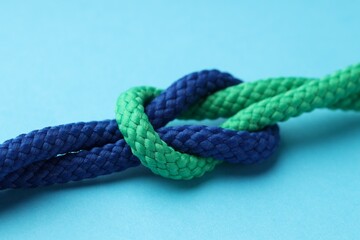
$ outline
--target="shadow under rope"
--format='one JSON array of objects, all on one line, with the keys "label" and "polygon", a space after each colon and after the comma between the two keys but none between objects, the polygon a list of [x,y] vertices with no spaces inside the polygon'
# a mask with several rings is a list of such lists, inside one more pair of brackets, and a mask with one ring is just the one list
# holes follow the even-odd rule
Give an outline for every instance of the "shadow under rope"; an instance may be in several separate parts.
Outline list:
[{"label": "shadow under rope", "polygon": [[214,171],[207,173],[202,177],[187,181],[179,181],[166,179],[155,175],[148,169],[142,166],[129,169],[125,171],[97,178],[64,184],[38,188],[7,190],[0,191],[0,216],[5,213],[27,202],[35,201],[38,198],[46,194],[53,194],[60,191],[67,190],[76,190],[83,188],[113,184],[119,185],[131,181],[146,181],[155,184],[159,184],[163,187],[175,188],[187,190],[195,189],[211,181],[218,181],[223,178],[229,179],[250,178],[256,178],[257,176],[267,174],[277,163],[282,156],[285,156],[287,151],[292,148],[299,147],[304,148],[328,141],[335,138],[340,138],[354,133],[354,131],[360,131],[360,114],[343,114],[325,114],[325,117],[309,118],[309,116],[299,124],[291,124],[282,129],[280,133],[282,137],[280,147],[274,156],[263,163],[252,165],[219,164]]},{"label": "shadow under rope", "polygon": [[[304,147],[320,144],[326,144],[330,141],[337,140],[341,141],[345,137],[360,133],[360,112],[346,112],[338,110],[337,112],[326,110],[322,110],[321,115],[314,115],[316,116],[306,114],[303,118],[301,124],[296,124],[296,119],[291,119],[288,126],[282,126],[281,129],[283,133],[281,136],[281,148]],[[360,145],[360,135],[357,139]],[[316,114],[320,112],[315,112],[311,114]]]}]

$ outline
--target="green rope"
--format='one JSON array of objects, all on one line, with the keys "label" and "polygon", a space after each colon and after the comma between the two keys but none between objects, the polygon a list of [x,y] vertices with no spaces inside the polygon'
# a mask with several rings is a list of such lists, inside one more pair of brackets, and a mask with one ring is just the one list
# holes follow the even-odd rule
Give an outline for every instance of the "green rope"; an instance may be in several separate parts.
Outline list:
[{"label": "green rope", "polygon": [[[220,126],[236,130],[244,130],[255,131],[278,122],[285,121],[291,117],[295,117],[318,108],[324,108],[350,110],[360,110],[360,63],[320,79],[300,78],[275,78],[237,85],[217,92],[194,106],[180,117],[184,119],[213,119],[223,117],[229,119]],[[159,136],[153,128],[144,112],[144,104],[160,94],[161,90],[150,87],[136,87],[122,94],[117,101],[116,118],[119,128],[134,154],[139,158],[141,162],[155,173],[167,178],[178,179],[188,179],[201,176],[206,172],[211,170],[220,162],[209,158],[202,158],[178,152],[161,140]]]}]

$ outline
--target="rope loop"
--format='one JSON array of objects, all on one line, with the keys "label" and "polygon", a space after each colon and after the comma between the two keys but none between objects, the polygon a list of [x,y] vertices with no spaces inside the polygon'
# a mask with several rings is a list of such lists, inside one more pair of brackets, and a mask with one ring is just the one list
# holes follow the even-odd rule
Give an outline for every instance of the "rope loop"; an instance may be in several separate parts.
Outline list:
[{"label": "rope loop", "polygon": [[[264,129],[262,133],[266,133],[266,129],[275,132],[260,139],[263,143],[270,136],[271,140],[262,146],[266,148],[270,145],[274,146],[278,138],[274,124],[313,110],[317,108],[334,108],[359,110],[360,102],[360,63],[339,71],[322,79],[290,78],[269,79],[252,83],[236,85],[217,92],[197,104],[181,115],[185,118],[192,117],[196,119],[227,117],[230,118],[221,125],[224,129],[257,131]],[[121,95],[117,101],[116,118],[119,128],[123,135],[125,140],[131,148],[133,154],[139,158],[142,164],[149,168],[156,174],[173,179],[188,179],[201,176],[206,172],[211,170],[220,162],[210,158],[184,153],[176,150],[163,141],[150,122],[144,110],[144,104],[161,94],[161,90],[150,87],[137,87],[129,90]],[[193,137],[192,141],[195,149],[197,139]]]}]

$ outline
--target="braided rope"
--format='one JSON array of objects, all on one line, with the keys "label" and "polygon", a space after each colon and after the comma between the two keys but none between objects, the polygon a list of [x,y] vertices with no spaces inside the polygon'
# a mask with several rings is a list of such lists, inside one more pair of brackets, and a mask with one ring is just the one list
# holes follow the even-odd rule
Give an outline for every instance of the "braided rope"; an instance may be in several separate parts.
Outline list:
[{"label": "braided rope", "polygon": [[[279,141],[278,127],[273,124],[318,108],[324,108],[350,110],[360,110],[360,65],[354,65],[321,79],[299,78],[274,78],[243,84],[229,74],[216,71],[204,71],[187,75],[164,91],[149,87],[135,88],[121,95],[117,103],[116,121],[112,120],[97,122],[68,124],[35,131],[7,141],[0,146],[0,189],[10,188],[33,187],[76,181],[124,170],[142,163],[155,173],[174,179],[189,179],[200,176],[213,169],[215,165],[223,161],[235,163],[255,163],[267,158],[275,151]],[[221,117],[229,118],[221,127],[195,126],[187,126],[165,127],[166,123],[178,117],[184,119],[213,119]]]}]

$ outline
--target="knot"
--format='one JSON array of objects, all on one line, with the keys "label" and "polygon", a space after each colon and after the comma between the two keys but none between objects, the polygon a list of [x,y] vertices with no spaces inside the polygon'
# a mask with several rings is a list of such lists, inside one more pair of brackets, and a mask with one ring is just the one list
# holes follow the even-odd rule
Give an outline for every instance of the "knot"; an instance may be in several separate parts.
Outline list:
[{"label": "knot", "polygon": [[[269,157],[275,150],[279,141],[279,128],[274,124],[319,108],[324,108],[360,111],[360,63],[320,79],[287,77],[266,79],[248,83],[244,83],[228,74],[214,70],[195,73],[185,76],[164,91],[150,87],[134,88],[120,96],[117,105],[117,119],[100,121],[73,123],[36,130],[9,140],[0,145],[0,189],[13,188],[36,187],[86,179],[121,171],[139,165],[140,161],[154,172],[163,176],[178,179],[189,179],[210,170],[217,164],[224,161],[245,164],[256,163]],[[229,119],[219,127],[199,126],[165,126],[168,122],[176,118],[185,119],[215,119],[220,117]]]},{"label": "knot", "polygon": [[[260,145],[260,152],[253,151],[255,157],[265,153],[273,152],[278,142],[278,128],[274,124],[313,110],[317,108],[335,108],[360,110],[360,63],[320,79],[298,78],[276,78],[244,84],[240,84],[221,90],[198,102],[187,110],[188,105],[183,109],[173,102],[167,106],[165,102],[159,106],[168,107],[172,106],[182,111],[163,110],[159,109],[160,113],[167,111],[174,113],[168,119],[173,119],[178,113],[183,118],[203,119],[208,118],[212,119],[222,117],[230,117],[227,121],[222,124],[223,129],[216,129],[221,133],[214,143],[210,143],[211,137],[205,138],[190,134],[173,134],[179,137],[170,143],[178,143],[179,149],[170,146],[159,136],[151,122],[144,111],[144,105],[156,97],[169,94],[153,87],[140,87],[131,89],[120,96],[117,102],[116,119],[125,140],[131,148],[133,154],[139,158],[143,165],[151,169],[155,173],[168,178],[177,179],[188,179],[201,176],[206,172],[212,170],[219,161],[215,161],[211,153],[200,155],[208,149],[214,149],[217,144],[224,146],[224,153],[236,156],[225,143],[226,135],[225,129],[257,131],[266,128],[262,131],[253,133],[263,135],[255,145]],[[198,143],[206,138],[207,149],[193,152],[199,156],[184,153],[188,150],[202,147]],[[191,143],[181,152],[180,147],[188,141]],[[185,97],[190,96],[185,89],[179,92]],[[185,126],[181,128],[185,130],[195,127]],[[198,130],[210,127],[198,126]]]},{"label": "knot", "polygon": [[[214,70],[190,74],[179,80],[164,91],[150,87],[139,87],[131,89],[120,96],[117,103],[116,119],[125,140],[131,148],[133,154],[139,158],[143,165],[147,166],[155,173],[168,178],[177,179],[188,179],[201,176],[206,172],[211,170],[221,161],[227,161],[233,163],[255,163],[267,158],[273,153],[277,146],[279,141],[278,127],[274,125],[257,132],[237,131],[218,127],[200,126],[188,126],[164,127],[168,122],[185,113],[191,105],[204,101],[206,97],[223,88],[241,83],[228,74]],[[221,118],[223,113],[219,112],[216,116]],[[210,108],[204,111],[218,111]],[[150,103],[145,110],[145,104]]]}]

